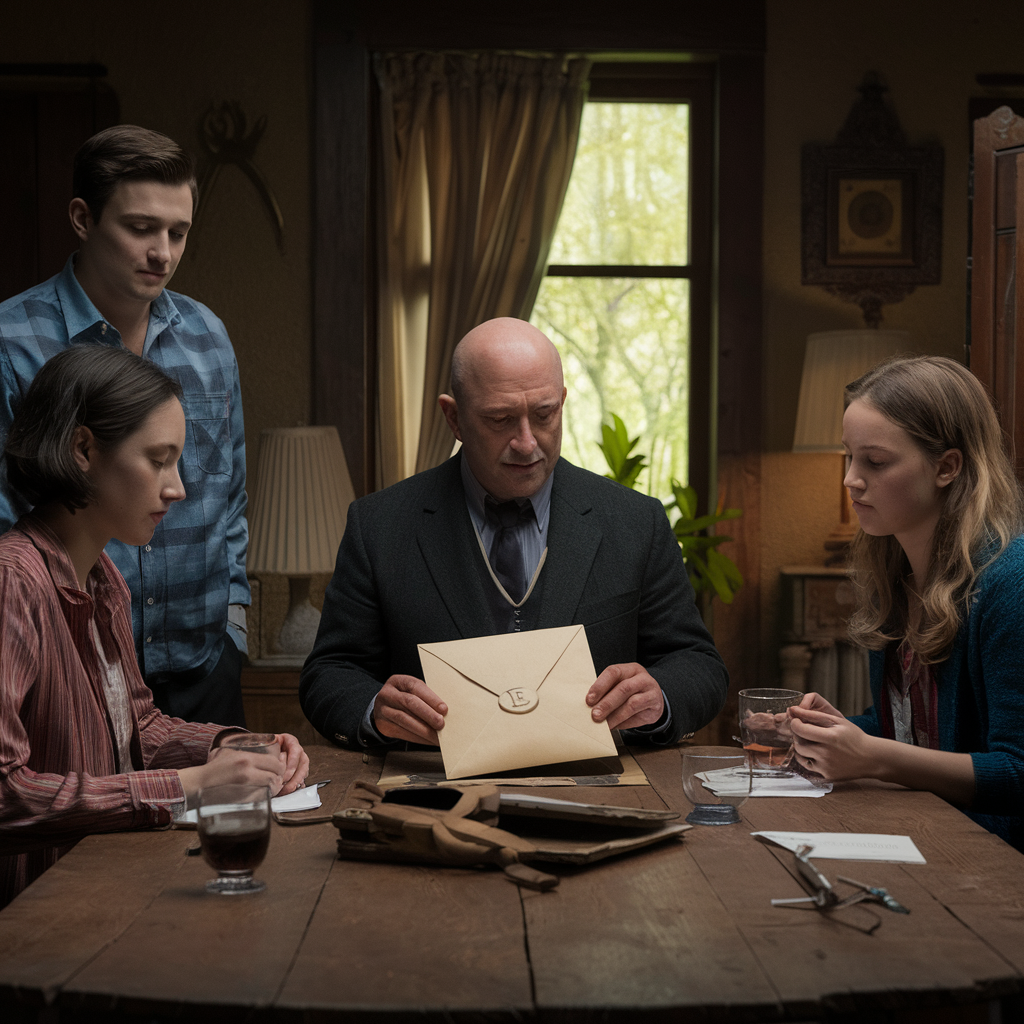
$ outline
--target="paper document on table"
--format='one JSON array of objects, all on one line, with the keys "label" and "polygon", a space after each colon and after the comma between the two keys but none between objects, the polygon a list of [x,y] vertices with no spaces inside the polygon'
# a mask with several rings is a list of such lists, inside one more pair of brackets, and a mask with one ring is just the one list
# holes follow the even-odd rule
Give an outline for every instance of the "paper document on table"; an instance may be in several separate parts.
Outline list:
[{"label": "paper document on table", "polygon": [[[315,786],[308,786],[296,790],[288,795],[275,797],[271,801],[271,812],[276,813],[312,810],[320,807],[322,803],[319,794],[319,788]],[[194,808],[183,815],[179,822],[197,824],[198,822],[197,812]]]},{"label": "paper document on table", "polygon": [[813,860],[821,859],[861,860],[900,863],[926,864],[925,859],[909,836],[878,834],[785,832],[762,831],[750,833],[795,852],[800,845],[808,845],[813,848],[808,856]]},{"label": "paper document on table", "polygon": [[[754,772],[749,795],[753,797],[820,797],[832,791],[832,783],[816,784],[799,775],[788,775],[784,777],[762,777]],[[739,795],[746,791],[748,771],[739,765],[700,773],[695,776],[701,780],[703,786],[719,797]]]}]

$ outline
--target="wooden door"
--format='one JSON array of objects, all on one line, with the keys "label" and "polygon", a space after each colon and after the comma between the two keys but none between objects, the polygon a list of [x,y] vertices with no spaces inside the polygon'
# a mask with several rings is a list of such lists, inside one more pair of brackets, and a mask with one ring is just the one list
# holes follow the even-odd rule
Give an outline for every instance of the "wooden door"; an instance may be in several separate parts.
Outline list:
[{"label": "wooden door", "polygon": [[1024,119],[1005,106],[974,122],[974,179],[972,221],[969,367],[993,393],[1004,429],[1012,445],[1017,478],[1024,480],[1024,350],[1018,354],[1018,346],[1024,346]]},{"label": "wooden door", "polygon": [[58,273],[78,244],[67,215],[72,192],[72,159],[80,145],[96,132],[118,122],[118,107],[115,95],[104,83],[85,77],[12,74],[8,64],[0,77],[0,220],[0,302]]}]

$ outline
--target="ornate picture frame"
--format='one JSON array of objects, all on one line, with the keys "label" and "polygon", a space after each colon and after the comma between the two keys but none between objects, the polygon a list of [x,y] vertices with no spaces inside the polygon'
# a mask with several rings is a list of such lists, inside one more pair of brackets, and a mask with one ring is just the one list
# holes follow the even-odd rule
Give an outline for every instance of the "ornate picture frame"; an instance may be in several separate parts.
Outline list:
[{"label": "ornate picture frame", "polygon": [[834,144],[805,143],[802,150],[802,284],[822,286],[832,294],[861,306],[867,326],[877,327],[881,321],[881,304],[900,301],[918,286],[941,282],[941,239],[943,151],[940,145],[909,146],[893,110],[883,101],[884,86],[870,73],[860,88],[861,95]]}]

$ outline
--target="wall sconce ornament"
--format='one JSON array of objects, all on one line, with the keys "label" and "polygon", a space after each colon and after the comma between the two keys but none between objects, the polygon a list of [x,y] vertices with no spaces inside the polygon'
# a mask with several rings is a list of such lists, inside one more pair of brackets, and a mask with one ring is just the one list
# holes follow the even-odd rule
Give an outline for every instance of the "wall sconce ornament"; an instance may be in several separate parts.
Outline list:
[{"label": "wall sconce ornament", "polygon": [[239,167],[252,182],[269,214],[275,233],[276,242],[280,253],[284,255],[284,220],[279,204],[266,178],[254,162],[255,152],[266,128],[267,115],[260,116],[251,131],[247,133],[247,120],[239,101],[227,101],[220,104],[211,104],[201,120],[199,135],[207,156],[207,164],[199,184],[199,202],[196,213],[204,206],[223,166],[234,164]]},{"label": "wall sconce ornament", "polygon": [[882,304],[900,302],[919,285],[940,283],[943,149],[937,142],[911,147],[895,113],[883,96],[887,89],[875,73],[868,72],[858,90],[862,97],[855,102],[833,144],[806,143],[802,149],[802,284],[823,286],[829,293],[860,306],[867,327],[878,328],[882,320]]}]

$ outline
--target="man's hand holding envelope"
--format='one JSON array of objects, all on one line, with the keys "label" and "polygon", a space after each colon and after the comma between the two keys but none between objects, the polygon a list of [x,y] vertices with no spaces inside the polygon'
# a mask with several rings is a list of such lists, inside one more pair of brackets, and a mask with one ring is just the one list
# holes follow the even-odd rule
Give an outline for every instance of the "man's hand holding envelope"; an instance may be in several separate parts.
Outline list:
[{"label": "man's hand holding envelope", "polygon": [[[596,723],[606,721],[609,729],[634,728],[657,723],[664,713],[664,695],[657,681],[637,662],[609,665],[592,684],[586,694],[585,703],[591,710],[591,718]],[[373,709],[374,724],[383,735],[415,743],[440,746],[439,734],[445,724],[448,704],[422,680],[409,675],[392,675],[376,696]],[[509,637],[530,635],[508,633]],[[582,629],[579,625],[565,628]],[[486,641],[493,638],[474,638]]]},{"label": "man's hand holding envelope", "polygon": [[615,747],[607,721],[595,721],[586,698],[596,676],[583,625],[564,627],[438,643],[418,645],[425,679],[448,710],[439,739],[447,776],[452,779],[550,763],[614,756]]}]

